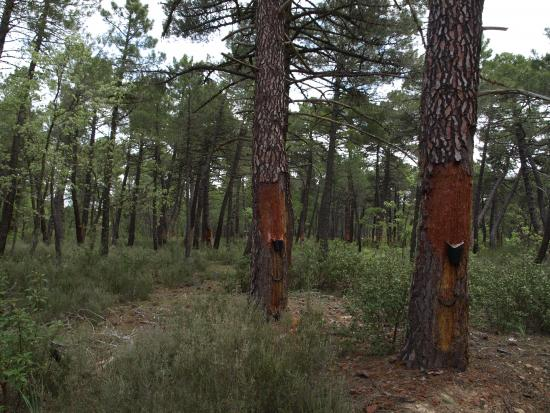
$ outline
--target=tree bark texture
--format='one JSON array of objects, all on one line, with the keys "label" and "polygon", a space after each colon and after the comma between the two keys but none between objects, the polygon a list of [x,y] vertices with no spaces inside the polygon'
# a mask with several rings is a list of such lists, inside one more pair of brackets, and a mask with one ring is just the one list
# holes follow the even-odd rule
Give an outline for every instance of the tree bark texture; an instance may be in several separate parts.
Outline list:
[{"label": "tree bark texture", "polygon": [[282,2],[278,0],[258,0],[256,8],[256,63],[257,69],[255,91],[253,128],[253,219],[251,231],[252,242],[251,253],[251,295],[265,310],[268,317],[278,318],[287,305],[288,271],[292,234],[288,232],[290,219],[287,207],[289,202],[288,173],[288,163],[284,147],[286,122],[286,113],[288,109],[288,102],[285,96],[286,87],[285,74],[285,16],[280,11]]},{"label": "tree bark texture", "polygon": [[479,64],[481,44],[483,0],[431,1],[421,108],[422,123],[420,167],[422,175],[421,218],[418,251],[411,289],[409,312],[409,328],[402,356],[408,366],[430,369],[439,368],[455,368],[463,371],[468,366],[468,307],[467,270],[471,231],[473,140],[477,119],[477,94],[479,83]]}]

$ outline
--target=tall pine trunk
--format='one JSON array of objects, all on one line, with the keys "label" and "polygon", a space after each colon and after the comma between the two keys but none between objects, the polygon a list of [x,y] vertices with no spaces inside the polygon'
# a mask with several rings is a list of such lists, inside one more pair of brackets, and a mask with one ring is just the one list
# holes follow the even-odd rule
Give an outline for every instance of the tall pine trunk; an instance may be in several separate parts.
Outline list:
[{"label": "tall pine trunk", "polygon": [[428,369],[447,368],[466,369],[468,362],[468,256],[471,232],[473,141],[477,119],[477,95],[479,83],[479,65],[481,44],[483,0],[431,1],[421,105],[422,125],[420,163],[422,176],[421,221],[419,229],[419,248],[412,282],[408,317],[409,327],[402,355],[408,366]]},{"label": "tall pine trunk", "polygon": [[254,106],[253,137],[253,218],[251,232],[252,243],[251,250],[251,295],[265,310],[268,316],[277,318],[287,305],[288,270],[289,265],[292,234],[288,232],[290,218],[289,213],[288,163],[284,147],[288,101],[285,96],[286,87],[285,72],[286,65],[285,48],[285,17],[281,11],[282,2],[278,0],[258,0],[256,8],[256,63],[257,67]]}]

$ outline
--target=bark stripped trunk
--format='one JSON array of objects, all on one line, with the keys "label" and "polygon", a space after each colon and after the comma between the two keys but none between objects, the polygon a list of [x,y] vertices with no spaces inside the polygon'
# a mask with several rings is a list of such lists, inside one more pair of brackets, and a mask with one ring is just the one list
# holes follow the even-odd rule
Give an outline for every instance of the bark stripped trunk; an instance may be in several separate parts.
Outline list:
[{"label": "bark stripped trunk", "polygon": [[280,12],[281,0],[258,0],[256,8],[256,63],[257,67],[255,91],[253,131],[253,217],[251,232],[252,243],[251,254],[251,295],[265,310],[268,316],[277,318],[287,305],[288,271],[292,234],[287,232],[289,216],[288,209],[288,163],[284,147],[286,114],[288,110],[288,102],[285,96],[286,85],[285,76],[285,16]]},{"label": "bark stripped trunk", "polygon": [[422,174],[421,223],[419,230],[419,250],[412,282],[409,311],[409,328],[402,356],[408,366],[430,369],[447,367],[463,370],[468,366],[468,307],[467,270],[471,231],[473,140],[477,118],[477,95],[479,83],[479,64],[481,43],[483,0],[451,0],[444,2],[432,1],[429,19],[421,112],[422,116],[421,155],[420,163]]},{"label": "bark stripped trunk", "polygon": [[[27,111],[30,106],[29,98],[30,92],[30,84],[34,78],[37,62],[33,59],[30,63],[27,72],[27,77],[28,83],[25,87],[26,89],[23,95],[23,102],[19,107],[17,117],[15,130],[10,151],[10,157],[8,165],[8,171],[11,175],[10,185],[4,198],[2,206],[2,215],[0,221],[0,256],[4,254],[9,231],[11,227],[19,179],[17,171],[19,166],[19,158],[23,147],[24,135],[23,127],[27,119]],[[34,44],[33,50],[35,54],[40,54],[45,37],[48,19],[50,12],[51,0],[45,0],[41,14],[37,26],[38,28]]]},{"label": "bark stripped trunk", "polygon": [[[329,145],[327,154],[325,180],[319,208],[318,219],[318,234],[321,250],[321,254],[325,259],[328,254],[328,240],[330,236],[331,228],[330,229],[333,185],[334,173],[334,162],[336,153],[337,125],[335,122],[331,122],[329,132]],[[337,101],[340,96],[340,77],[335,80],[333,101]],[[333,102],[331,112],[331,116],[336,121],[339,113],[339,108],[337,104]]]},{"label": "bark stripped trunk", "polygon": [[223,220],[225,215],[225,211],[229,201],[232,191],[234,181],[236,177],[241,155],[242,145],[242,139],[244,136],[245,131],[243,126],[240,134],[240,138],[237,142],[237,145],[233,161],[231,168],[229,172],[229,178],[226,190],[220,209],[219,217],[216,230],[214,244],[214,248],[218,250],[222,234],[223,224]]}]

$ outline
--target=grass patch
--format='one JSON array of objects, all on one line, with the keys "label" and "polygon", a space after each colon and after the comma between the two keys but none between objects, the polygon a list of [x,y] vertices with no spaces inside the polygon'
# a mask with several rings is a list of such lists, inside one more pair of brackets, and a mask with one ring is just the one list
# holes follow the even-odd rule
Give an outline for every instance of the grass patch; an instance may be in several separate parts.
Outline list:
[{"label": "grass patch", "polygon": [[114,356],[114,360],[103,369],[98,369],[93,359],[87,358],[82,354],[75,355],[74,359],[82,363],[68,379],[65,386],[66,391],[52,408],[56,411],[99,411],[166,412],[170,411],[193,412],[351,412],[351,403],[341,383],[329,374],[333,353],[331,345],[323,330],[319,314],[307,312],[294,333],[290,333],[290,319],[275,325],[265,322],[264,316],[240,297],[225,295],[206,298],[198,301],[189,309],[183,309],[166,325],[140,334],[132,344],[119,349]]}]

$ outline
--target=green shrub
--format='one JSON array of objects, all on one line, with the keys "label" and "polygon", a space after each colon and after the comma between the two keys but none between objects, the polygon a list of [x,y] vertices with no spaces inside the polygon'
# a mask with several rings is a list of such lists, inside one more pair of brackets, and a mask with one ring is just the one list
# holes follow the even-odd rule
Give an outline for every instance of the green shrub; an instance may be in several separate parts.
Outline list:
[{"label": "green shrub", "polygon": [[47,282],[43,274],[35,272],[28,275],[28,285],[22,296],[7,295],[11,290],[9,282],[5,274],[0,272],[0,412],[4,408],[13,412],[23,400],[29,409],[35,408],[38,404],[35,390],[43,385],[53,373],[52,358],[50,357],[51,341],[59,327],[56,323],[47,325],[41,324],[35,320],[34,315],[46,303]]},{"label": "green shrub", "polygon": [[550,269],[547,264],[538,265],[534,264],[534,258],[531,254],[508,250],[500,250],[493,254],[489,251],[485,254],[472,257],[470,268],[470,291],[472,320],[482,326],[503,331],[536,332],[550,333]]},{"label": "green shrub", "polygon": [[379,249],[376,255],[366,258],[361,266],[362,274],[356,278],[355,282],[347,292],[349,307],[358,322],[355,327],[369,339],[372,353],[381,354],[394,351],[406,320],[406,312],[412,267],[410,261],[402,255],[400,250],[394,249]]},{"label": "green shrub", "polygon": [[331,346],[323,332],[319,314],[305,314],[295,333],[290,333],[290,320],[285,320],[277,325],[266,323],[263,315],[247,304],[243,297],[227,296],[209,298],[180,313],[168,326],[140,334],[133,343],[115,353],[113,361],[97,374],[92,362],[68,381],[66,394],[58,402],[57,410],[71,411],[186,412],[351,412],[350,403],[341,383],[329,375],[329,367],[332,362]]}]

